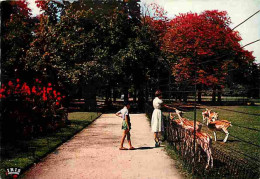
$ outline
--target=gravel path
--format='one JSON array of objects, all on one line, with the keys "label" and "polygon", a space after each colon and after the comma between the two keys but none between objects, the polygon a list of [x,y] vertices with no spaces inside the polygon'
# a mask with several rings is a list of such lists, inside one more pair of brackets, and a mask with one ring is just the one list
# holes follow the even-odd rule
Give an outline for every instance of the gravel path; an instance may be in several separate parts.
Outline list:
[{"label": "gravel path", "polygon": [[[57,150],[48,156],[35,166],[25,173],[25,178],[28,179],[106,179],[181,179],[182,177],[174,166],[174,161],[168,156],[162,147],[158,148],[154,148],[153,134],[150,129],[149,123],[144,114],[130,114],[132,126],[131,135],[133,146],[137,148],[136,150],[129,150],[119,151],[119,146],[122,133],[121,126],[122,119],[112,114],[104,114],[92,124],[74,137],[69,141],[60,146]],[[125,140],[125,147],[129,146]]]}]

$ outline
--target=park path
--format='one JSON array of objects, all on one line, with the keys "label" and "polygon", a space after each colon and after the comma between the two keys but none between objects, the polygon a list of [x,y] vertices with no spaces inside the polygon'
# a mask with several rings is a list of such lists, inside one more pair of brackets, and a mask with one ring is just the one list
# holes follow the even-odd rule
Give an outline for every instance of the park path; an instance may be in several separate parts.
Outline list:
[{"label": "park path", "polygon": [[[25,178],[28,179],[181,179],[182,177],[178,172],[174,165],[174,161],[166,153],[163,147],[158,148],[154,148],[153,134],[150,129],[149,123],[145,115],[146,114],[131,114],[131,119],[132,127],[131,134],[133,146],[137,148],[136,150],[127,150],[121,151],[118,149],[122,133],[121,126],[122,119],[112,114],[104,114],[99,118],[95,122],[75,136],[69,141],[60,146],[57,150],[46,157],[42,161],[25,173]],[[126,141],[125,142],[125,147],[129,147]]]}]

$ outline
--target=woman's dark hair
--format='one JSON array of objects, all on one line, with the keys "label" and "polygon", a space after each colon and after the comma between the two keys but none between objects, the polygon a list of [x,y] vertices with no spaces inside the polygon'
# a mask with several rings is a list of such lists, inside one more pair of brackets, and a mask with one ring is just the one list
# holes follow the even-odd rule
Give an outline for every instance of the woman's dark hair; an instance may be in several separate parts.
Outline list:
[{"label": "woman's dark hair", "polygon": [[129,104],[129,102],[128,101],[124,101],[124,106],[130,105]]},{"label": "woman's dark hair", "polygon": [[158,89],[155,93],[156,98],[157,97],[161,96],[162,92],[159,90]]}]

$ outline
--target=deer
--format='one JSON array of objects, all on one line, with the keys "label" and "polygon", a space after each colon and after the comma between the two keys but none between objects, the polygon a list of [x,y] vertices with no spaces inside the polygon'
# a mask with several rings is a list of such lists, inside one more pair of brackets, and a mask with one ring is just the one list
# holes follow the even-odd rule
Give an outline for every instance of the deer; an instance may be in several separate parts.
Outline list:
[{"label": "deer", "polygon": [[204,124],[205,122],[207,126],[209,122],[209,120],[207,119],[216,117],[216,112],[213,112],[213,111],[206,108],[206,110],[202,112],[203,122]]},{"label": "deer", "polygon": [[[179,118],[175,120],[179,125],[186,130],[184,134],[185,143],[186,145],[186,150],[184,151],[187,151],[191,149],[193,147],[191,147],[193,143],[192,140],[192,136],[191,138],[190,132],[194,130],[194,122],[187,119],[188,118],[184,118],[181,116],[185,113],[182,111],[178,111],[180,110],[175,109],[175,111],[178,117]],[[196,131],[201,130],[202,126],[202,124],[198,122],[196,122]]]},{"label": "deer", "polygon": [[[204,133],[200,131],[197,131],[196,134],[196,141],[197,143],[206,154],[207,156],[207,163],[205,167],[206,169],[210,166],[212,169],[213,165],[213,158],[211,148],[212,144],[212,140],[211,136],[207,133]],[[199,155],[199,162],[200,160],[200,153]]]},{"label": "deer", "polygon": [[175,117],[173,113],[170,113],[170,117],[171,121],[172,121],[178,125],[182,126],[183,125],[183,121],[179,118],[180,119],[175,119]]},{"label": "deer", "polygon": [[227,129],[231,126],[232,126],[230,121],[226,120],[218,120],[218,113],[214,112],[211,111],[211,110],[205,109],[207,110],[202,113],[204,113],[203,118],[206,118],[207,122],[207,125],[210,130],[213,131],[214,135],[215,142],[216,140],[217,142],[217,137],[216,132],[219,131],[223,131],[226,135],[224,139],[223,140],[224,144],[227,140],[229,135],[229,133]]},{"label": "deer", "polygon": [[178,119],[175,119],[176,116],[172,113],[171,112],[169,116],[170,118],[172,123],[173,123],[177,126],[179,127],[177,128],[174,127],[173,129],[174,129],[175,136],[175,140],[179,140],[178,141],[183,137],[179,135],[183,134],[179,132],[180,128],[183,128],[183,124],[182,120]]},{"label": "deer", "polygon": [[[192,129],[193,131],[194,127],[194,122],[187,119],[188,118],[184,118],[181,116],[185,113],[182,111],[180,111],[176,109],[175,111],[177,115],[179,118],[179,120],[181,120],[183,124],[183,127],[186,129]],[[196,131],[201,127],[202,127],[201,123],[200,122],[196,122]]]},{"label": "deer", "polygon": [[[178,115],[178,119],[174,119],[175,117],[173,113],[170,113],[170,117],[171,121],[181,128],[182,129],[186,129],[182,131],[184,132],[180,132],[179,129],[175,129],[175,134],[176,138],[180,137],[184,139],[183,148],[185,150],[182,150],[182,155],[186,155],[187,151],[191,148],[192,144],[191,139],[189,133],[189,129],[190,131],[192,127],[188,125],[185,125],[184,122],[185,119],[182,118],[180,114],[179,115],[176,113]],[[177,111],[180,113],[181,113],[181,111]],[[175,110],[177,110],[176,108]]]},{"label": "deer", "polygon": [[[198,145],[196,146],[200,146],[207,156],[207,163],[205,168],[207,169],[209,166],[212,167],[213,167],[213,160],[211,148],[212,143],[212,139],[210,135],[201,131],[202,127],[202,125],[200,122],[196,122],[196,137],[195,139]],[[184,129],[188,129],[187,130],[185,133],[185,139],[187,148],[185,149],[189,149],[190,145],[191,147],[194,141],[193,135],[192,135],[194,131],[194,125],[193,121],[189,121],[188,119],[182,117],[183,112],[176,109],[177,110],[175,110],[178,117],[179,118],[173,121],[178,125],[182,126]],[[171,112],[170,115],[171,120],[175,119],[174,118],[173,114]],[[200,159],[200,154],[199,156],[199,161]],[[197,151],[199,150],[194,149]]]}]

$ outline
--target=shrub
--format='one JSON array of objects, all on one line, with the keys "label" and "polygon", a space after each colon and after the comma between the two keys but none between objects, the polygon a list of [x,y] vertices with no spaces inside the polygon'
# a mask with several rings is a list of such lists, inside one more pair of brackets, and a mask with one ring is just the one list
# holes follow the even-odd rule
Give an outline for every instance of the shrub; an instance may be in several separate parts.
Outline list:
[{"label": "shrub", "polygon": [[10,81],[6,84],[2,84],[0,91],[0,95],[2,106],[2,114],[3,138],[7,140],[14,140],[20,138],[28,138],[40,135],[49,132],[53,131],[64,125],[67,119],[67,114],[66,109],[62,106],[65,96],[62,96],[61,93],[55,90],[51,83],[44,85],[42,83],[39,79],[36,79],[33,85],[29,85],[25,82],[22,83],[18,78],[15,82]]}]

